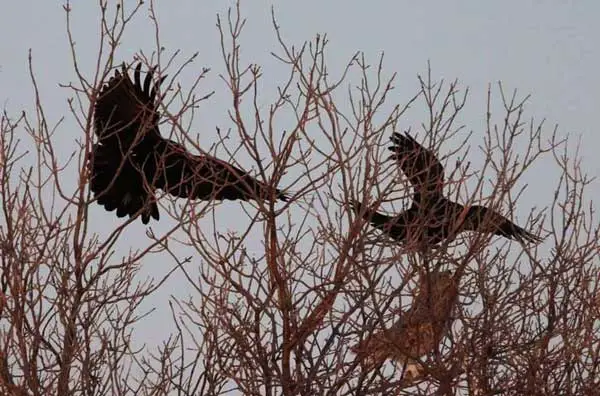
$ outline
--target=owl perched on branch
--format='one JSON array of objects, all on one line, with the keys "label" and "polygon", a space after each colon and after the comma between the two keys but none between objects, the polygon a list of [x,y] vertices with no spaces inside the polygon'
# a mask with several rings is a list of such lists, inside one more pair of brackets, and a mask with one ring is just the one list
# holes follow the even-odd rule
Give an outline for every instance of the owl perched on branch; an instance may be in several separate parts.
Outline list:
[{"label": "owl perched on branch", "polygon": [[456,304],[458,295],[458,283],[456,278],[452,276],[451,271],[437,271],[421,276],[418,292],[411,306],[391,328],[373,333],[352,348],[352,350],[362,362],[364,368],[370,370],[382,364],[386,359],[391,359],[403,365],[406,373],[410,373],[413,378],[422,372],[422,368],[418,361],[423,356],[434,351],[449,330],[452,322],[452,311]]}]

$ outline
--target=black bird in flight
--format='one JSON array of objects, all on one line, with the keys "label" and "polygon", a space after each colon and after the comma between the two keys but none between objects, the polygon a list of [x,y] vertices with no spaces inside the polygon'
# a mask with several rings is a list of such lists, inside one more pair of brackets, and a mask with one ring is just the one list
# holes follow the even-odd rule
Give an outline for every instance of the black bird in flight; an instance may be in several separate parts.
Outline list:
[{"label": "black bird in flight", "polygon": [[520,227],[494,210],[478,205],[465,206],[451,201],[443,196],[444,170],[443,165],[432,151],[425,148],[409,135],[394,133],[391,138],[392,146],[388,148],[392,153],[391,158],[395,160],[412,185],[414,190],[411,208],[393,217],[381,214],[356,201],[351,202],[353,209],[374,227],[396,240],[408,244],[415,244],[420,247],[434,245],[446,240],[453,240],[462,231],[474,231],[482,233],[490,233],[522,242],[540,243],[543,239]]},{"label": "black bird in flight", "polygon": [[452,313],[458,301],[458,281],[451,271],[435,271],[428,274],[421,274],[418,290],[409,309],[401,315],[398,321],[389,328],[373,333],[351,348],[366,370],[370,370],[384,363],[386,359],[391,359],[402,365],[405,373],[410,373],[413,380],[424,370],[419,363],[419,359],[425,355],[434,352],[444,337],[448,334],[453,320]]},{"label": "black bird in flight", "polygon": [[117,217],[141,215],[142,223],[147,224],[151,217],[158,220],[159,213],[154,190],[160,189],[176,197],[205,200],[252,200],[276,198],[285,201],[289,198],[280,190],[274,189],[252,177],[246,172],[226,162],[205,154],[193,155],[180,144],[162,137],[159,130],[157,91],[166,76],[154,82],[154,68],[148,72],[142,84],[140,77],[142,64],[140,62],[134,70],[132,81],[124,64],[101,89],[94,109],[94,131],[99,140],[93,147],[91,157],[91,189],[100,204],[108,211],[116,210]]}]

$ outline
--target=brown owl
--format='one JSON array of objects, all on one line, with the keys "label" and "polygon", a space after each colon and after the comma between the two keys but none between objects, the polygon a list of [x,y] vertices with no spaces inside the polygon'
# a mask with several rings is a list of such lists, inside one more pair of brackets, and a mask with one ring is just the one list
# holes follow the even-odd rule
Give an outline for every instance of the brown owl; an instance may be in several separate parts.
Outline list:
[{"label": "brown owl", "polygon": [[457,300],[458,294],[457,280],[452,275],[451,271],[435,272],[421,275],[419,288],[411,306],[391,328],[373,333],[351,349],[362,361],[363,367],[369,370],[380,365],[387,359],[391,359],[405,366],[405,372],[410,372],[412,377],[419,374],[420,366],[417,362],[419,358],[433,351],[448,332],[452,321],[452,312]]}]

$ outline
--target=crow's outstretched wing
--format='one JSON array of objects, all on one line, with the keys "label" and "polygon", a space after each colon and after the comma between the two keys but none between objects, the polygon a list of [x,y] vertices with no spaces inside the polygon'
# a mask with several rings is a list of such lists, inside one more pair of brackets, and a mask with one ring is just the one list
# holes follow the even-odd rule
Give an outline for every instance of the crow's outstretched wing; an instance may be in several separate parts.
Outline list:
[{"label": "crow's outstretched wing", "polygon": [[156,151],[159,172],[156,176],[156,182],[155,186],[174,196],[183,198],[207,200],[268,200],[273,198],[285,201],[289,198],[281,191],[277,189],[272,190],[268,185],[251,176],[246,172],[226,162],[208,155],[193,155],[179,144],[166,139]]},{"label": "crow's outstretched wing", "polygon": [[419,201],[429,194],[441,194],[443,189],[444,171],[443,166],[435,154],[421,145],[413,138],[407,134],[394,133],[391,137],[392,145],[388,148],[393,154],[389,157],[397,161],[399,167],[407,177],[415,189],[415,201]]},{"label": "crow's outstretched wing", "polygon": [[522,242],[539,243],[544,239],[537,236],[517,225],[507,218],[493,210],[480,205],[475,205],[470,207],[464,223],[462,227],[462,231],[473,231],[485,233],[491,233]]},{"label": "crow's outstretched wing", "polygon": [[153,85],[153,70],[147,73],[143,83],[140,78],[141,62],[134,69],[134,81],[130,78],[127,67],[123,65],[121,70],[115,70],[115,74],[101,89],[94,108],[94,129],[100,143],[119,147],[124,154],[133,145],[149,137],[156,139],[160,136],[158,129],[159,115],[156,109],[155,99],[158,88],[166,76],[162,77],[157,83]]}]

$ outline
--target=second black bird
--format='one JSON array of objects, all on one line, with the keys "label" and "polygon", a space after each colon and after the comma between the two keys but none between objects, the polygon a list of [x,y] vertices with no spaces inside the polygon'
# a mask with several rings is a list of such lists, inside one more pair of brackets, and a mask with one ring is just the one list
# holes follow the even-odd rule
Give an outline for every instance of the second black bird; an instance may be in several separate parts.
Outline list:
[{"label": "second black bird", "polygon": [[443,196],[444,168],[435,154],[421,145],[409,135],[394,133],[391,138],[392,146],[388,148],[392,153],[391,158],[395,160],[414,188],[412,207],[396,216],[389,216],[378,212],[358,202],[351,202],[353,209],[373,226],[392,238],[401,242],[420,248],[437,244],[446,240],[451,240],[464,231],[474,231],[482,233],[489,233],[524,242],[540,243],[542,239],[517,225],[492,209],[478,205],[465,206],[451,201]]}]

